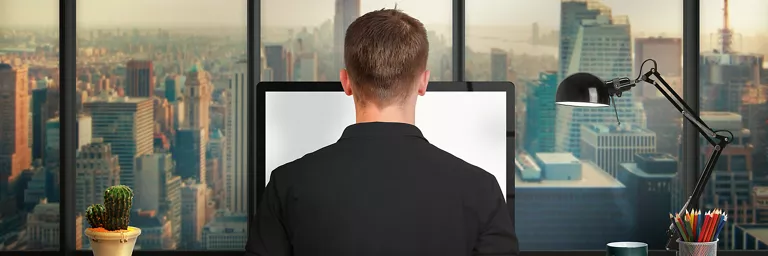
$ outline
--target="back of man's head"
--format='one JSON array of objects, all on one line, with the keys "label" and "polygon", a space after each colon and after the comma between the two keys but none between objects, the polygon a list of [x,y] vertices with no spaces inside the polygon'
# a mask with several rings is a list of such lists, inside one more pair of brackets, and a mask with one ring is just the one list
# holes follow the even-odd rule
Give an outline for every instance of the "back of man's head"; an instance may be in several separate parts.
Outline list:
[{"label": "back of man's head", "polygon": [[352,85],[357,102],[364,105],[371,103],[381,108],[394,104],[401,103],[416,93],[419,80],[426,70],[429,47],[426,30],[421,22],[398,10],[390,9],[384,9],[365,14],[351,23],[346,32],[344,44],[344,59],[348,75]]}]

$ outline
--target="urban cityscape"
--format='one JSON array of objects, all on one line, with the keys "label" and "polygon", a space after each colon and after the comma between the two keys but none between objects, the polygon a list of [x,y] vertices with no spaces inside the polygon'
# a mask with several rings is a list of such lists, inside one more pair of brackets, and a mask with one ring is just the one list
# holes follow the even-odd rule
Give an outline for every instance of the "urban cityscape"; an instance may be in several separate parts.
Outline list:
[{"label": "urban cityscape", "polygon": [[[130,225],[143,229],[136,250],[242,250],[247,238],[248,102],[246,1],[169,0],[165,1],[78,1],[77,56],[77,84],[59,80],[59,37],[56,0],[11,0],[21,14],[0,19],[0,115],[6,120],[0,124],[0,250],[57,250],[59,246],[59,100],[62,87],[77,92],[76,227],[77,249],[89,249],[82,212],[91,204],[103,202],[102,191],[111,185],[126,184],[136,191]],[[569,74],[587,71],[605,79],[636,76],[644,59],[655,58],[661,73],[678,93],[683,91],[682,40],[682,0],[663,2],[676,5],[667,21],[652,23],[648,17],[619,12],[634,9],[630,2],[613,0],[564,0],[528,1],[518,0],[495,4],[467,2],[465,77],[475,81],[512,81],[516,86],[516,148],[515,157],[516,227],[522,250],[603,250],[607,241],[643,241],[652,249],[663,249],[669,213],[679,210],[685,200],[680,183],[681,117],[652,86],[642,86],[616,99],[616,109],[583,109],[554,106],[557,83]],[[768,26],[768,22],[741,22],[737,11],[768,5],[758,0],[735,1],[705,0],[701,9],[720,16],[701,28],[700,82],[702,117],[712,128],[732,130],[736,140],[724,151],[702,201],[706,208],[724,208],[732,218],[720,239],[720,248],[732,250],[768,249],[768,99]],[[354,19],[369,11],[396,6],[426,23],[430,43],[429,67],[433,81],[452,81],[451,8],[428,10],[431,5],[450,5],[450,1],[262,0],[260,81],[337,81],[342,62],[344,30]],[[493,20],[494,8],[522,14],[529,7],[531,15]],[[24,18],[49,9],[50,23]],[[702,140],[701,159],[706,160],[713,148]],[[664,29],[643,24],[668,24]],[[292,8],[307,8],[288,14]]]}]

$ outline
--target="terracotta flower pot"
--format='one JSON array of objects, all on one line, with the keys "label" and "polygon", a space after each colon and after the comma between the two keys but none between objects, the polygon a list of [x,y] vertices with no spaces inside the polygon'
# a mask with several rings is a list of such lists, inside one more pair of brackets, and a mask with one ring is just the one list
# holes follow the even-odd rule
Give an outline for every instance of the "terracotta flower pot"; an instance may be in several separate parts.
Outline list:
[{"label": "terracotta flower pot", "polygon": [[91,228],[86,229],[85,234],[90,240],[90,243],[94,256],[131,256],[138,236],[141,234],[141,229],[129,226],[128,230],[112,231],[108,231],[102,228],[95,229]]}]

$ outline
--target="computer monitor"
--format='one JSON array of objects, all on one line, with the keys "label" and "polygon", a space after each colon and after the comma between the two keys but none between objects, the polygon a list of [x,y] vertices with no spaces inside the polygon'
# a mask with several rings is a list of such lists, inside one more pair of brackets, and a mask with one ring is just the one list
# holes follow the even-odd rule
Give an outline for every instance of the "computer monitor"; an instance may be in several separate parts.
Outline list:
[{"label": "computer monitor", "polygon": [[[419,97],[417,103],[416,124],[430,143],[466,161],[487,171],[495,176],[508,202],[514,197],[514,85],[509,82],[430,82],[425,96]],[[355,123],[355,118],[353,98],[344,94],[340,82],[262,82],[257,85],[256,102],[257,156],[255,181],[255,194],[260,198],[273,170],[278,167],[337,141],[346,127]]]}]

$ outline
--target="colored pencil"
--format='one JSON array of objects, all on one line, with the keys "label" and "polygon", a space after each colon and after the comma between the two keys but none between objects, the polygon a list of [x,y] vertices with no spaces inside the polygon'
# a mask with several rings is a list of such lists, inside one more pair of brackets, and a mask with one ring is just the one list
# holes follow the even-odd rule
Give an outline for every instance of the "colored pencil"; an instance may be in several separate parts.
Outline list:
[{"label": "colored pencil", "polygon": [[724,214],[723,217],[722,221],[718,227],[715,234],[714,239],[718,239],[717,238],[724,227],[727,220],[727,214]]},{"label": "colored pencil", "polygon": [[684,231],[684,230],[681,226],[682,223],[680,222],[679,217],[680,216],[674,216],[671,212],[669,215],[671,220],[675,226],[683,241],[687,241],[687,235]]},{"label": "colored pencil", "polygon": [[[702,242],[703,240],[704,229],[706,229],[708,225],[710,220],[708,211],[707,211],[703,217],[704,219],[704,223],[702,227],[700,229],[702,230],[697,234],[696,241],[697,242]],[[701,215],[700,217],[702,217]]]},{"label": "colored pencil", "polygon": [[697,213],[696,213],[698,217],[697,218],[698,222],[697,224],[700,230],[701,228],[704,224],[704,218],[701,217],[701,210],[697,210]]},{"label": "colored pencil", "polygon": [[721,216],[721,210],[716,208],[715,213],[713,228],[710,229],[707,239],[709,241],[713,241],[715,240],[714,236],[716,232],[716,231],[720,224],[722,219]]}]

